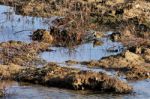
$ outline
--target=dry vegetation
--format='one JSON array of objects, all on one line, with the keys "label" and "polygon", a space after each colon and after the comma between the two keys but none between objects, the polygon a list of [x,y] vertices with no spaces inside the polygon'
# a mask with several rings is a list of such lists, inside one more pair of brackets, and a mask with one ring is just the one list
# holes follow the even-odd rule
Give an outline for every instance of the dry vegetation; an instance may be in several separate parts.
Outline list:
[{"label": "dry vegetation", "polygon": [[41,68],[32,67],[24,68],[21,67],[16,65],[11,64],[7,66],[0,66],[2,67],[0,72],[3,77],[3,79],[11,79],[33,83],[45,85],[50,86],[54,86],[63,88],[67,88],[77,90],[92,90],[105,92],[120,93],[129,93],[132,91],[132,87],[125,83],[115,78],[110,77],[107,75],[103,73],[96,73],[88,71],[82,71],[75,69],[64,68],[56,65],[57,64],[52,64],[50,63],[45,66]]},{"label": "dry vegetation", "polygon": [[[48,64],[39,58],[38,54],[43,51],[50,50],[47,48],[51,45],[60,46],[76,45],[80,44],[85,43],[87,39],[84,39],[86,35],[88,30],[103,31],[110,29],[119,32],[119,37],[113,37],[117,35],[111,35],[112,39],[122,42],[127,49],[125,52],[120,55],[107,57],[97,61],[82,62],[80,63],[91,67],[96,66],[102,68],[115,70],[122,74],[126,75],[126,79],[135,80],[150,78],[150,13],[150,4],[149,0],[0,0],[1,4],[9,5],[15,7],[16,7],[16,13],[24,15],[43,17],[58,16],[63,16],[64,18],[57,19],[52,23],[56,24],[48,31],[41,29],[34,32],[32,36],[33,42],[28,44],[27,43],[12,41],[0,43],[0,63],[3,65],[0,65],[0,74],[3,79],[12,79],[45,85],[52,86],[67,88],[82,90],[86,89],[102,91],[108,92],[109,91],[117,93],[127,93],[131,92],[132,88],[127,84],[115,78],[112,78],[105,74],[101,73],[95,73],[87,71],[81,71],[79,70],[60,67],[54,64],[49,64],[41,68],[31,67],[41,64]],[[74,64],[79,63],[80,62],[67,61]],[[22,67],[24,66],[28,66],[28,68]],[[68,40],[70,42],[68,45]],[[0,95],[1,97],[1,90]]]},{"label": "dry vegetation", "polygon": [[0,59],[1,64],[7,65],[11,63],[12,63],[23,66],[34,66],[40,64],[42,64],[44,62],[46,61],[42,61],[38,56],[38,52],[39,54],[40,52],[48,49],[49,44],[45,43],[40,42],[42,43],[35,42],[29,43],[29,44],[18,41],[7,41],[9,42],[4,42],[0,43],[0,55],[1,61]]},{"label": "dry vegetation", "polygon": [[149,64],[149,65],[143,65],[147,63],[145,63],[144,57],[143,59],[140,55],[138,55],[128,51],[123,54],[115,56],[111,56],[100,59],[102,60],[96,61],[91,61],[85,62],[81,62],[81,64],[86,65],[90,67],[97,67],[104,68],[108,70],[116,70],[119,74],[120,75],[126,75],[126,79],[131,80],[137,80],[146,79],[150,78],[150,69],[148,68],[150,64],[148,62],[147,64]]},{"label": "dry vegetation", "polygon": [[[1,64],[3,64],[4,65],[0,65],[0,75],[1,79],[10,79],[19,81],[23,81],[27,82],[40,84],[44,85],[53,86],[78,90],[95,90],[104,92],[123,93],[128,93],[132,91],[132,87],[125,83],[115,78],[110,77],[107,75],[103,73],[96,73],[88,71],[83,71],[75,69],[71,69],[63,67],[58,66],[58,65],[45,62],[44,64],[48,64],[47,65],[40,68],[34,67],[37,66],[39,62],[40,64],[41,59],[38,58],[38,53],[42,51],[47,49],[48,45],[47,44],[49,43],[39,42],[40,43],[33,42],[28,44],[20,42],[14,41],[9,41],[0,44],[1,52]],[[36,63],[36,65],[34,64],[32,63]]]}]

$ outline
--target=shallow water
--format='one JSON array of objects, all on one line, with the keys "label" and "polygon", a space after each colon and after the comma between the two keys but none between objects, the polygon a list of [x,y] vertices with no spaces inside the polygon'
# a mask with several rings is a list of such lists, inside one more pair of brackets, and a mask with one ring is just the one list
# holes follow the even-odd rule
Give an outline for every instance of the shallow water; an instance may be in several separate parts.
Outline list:
[{"label": "shallow water", "polygon": [[31,33],[37,29],[49,29],[50,25],[51,25],[53,24],[48,24],[56,18],[58,17],[53,17],[48,19],[44,18],[35,17],[23,16],[19,15],[15,15],[14,9],[12,7],[4,6],[1,5],[0,8],[0,42],[2,42],[10,40],[17,40],[26,42],[30,42],[31,40],[29,36],[30,34],[31,36]]},{"label": "shallow water", "polygon": [[121,50],[117,52],[109,52],[106,50],[112,47],[116,47],[116,49],[122,47],[124,47],[120,44],[122,43],[114,42],[113,42],[106,38],[104,38],[100,40],[104,43],[100,46],[95,46],[94,48],[92,41],[91,43],[83,44],[78,46],[73,50],[74,49],[69,49],[61,47],[52,47],[50,48],[55,51],[50,52],[45,52],[41,54],[41,57],[46,60],[50,62],[53,62],[62,63],[68,60],[81,61],[100,60],[98,59],[102,59],[100,58],[104,57],[117,54],[121,52]]},{"label": "shallow water", "polygon": [[[38,29],[47,29],[47,31],[52,24],[51,23],[56,17],[49,18],[49,19],[37,17],[32,17],[26,16],[16,15],[13,8],[12,7],[4,6],[0,6],[0,42],[3,42],[11,40],[22,41],[27,42],[31,42],[31,39],[29,35],[31,35],[32,32]],[[116,47],[121,46],[121,44],[117,42],[112,42],[106,38],[104,38],[100,41],[102,41],[105,43],[101,46],[97,46],[93,47],[94,46],[93,43],[91,43],[80,45],[75,48],[75,50],[71,50],[67,48],[59,47],[50,47],[55,51],[49,52],[45,52],[41,54],[41,57],[46,60],[52,62],[56,62],[60,63],[64,62],[68,60],[85,61],[93,60],[97,60],[105,56],[107,56],[117,54],[116,52],[114,53],[112,52],[110,53],[105,50],[111,47],[116,46]]]},{"label": "shallow water", "polygon": [[150,80],[143,80],[145,81],[141,81],[132,83],[129,84],[133,85],[134,89],[135,89],[134,94],[123,95],[105,94],[97,92],[83,91],[63,90],[65,89],[51,88],[45,87],[38,85],[34,85],[26,83],[21,83],[10,81],[1,81],[0,83],[0,87],[5,86],[6,92],[5,90],[6,96],[5,95],[4,99],[150,99],[150,95],[149,93],[150,85],[149,87],[150,81]]},{"label": "shallow water", "polygon": [[[134,86],[134,91],[137,93],[130,95],[119,95],[107,94],[103,94],[92,92],[81,91],[63,90],[65,89],[52,88],[44,87],[39,85],[27,84],[9,81],[0,81],[0,88],[5,87],[6,91],[6,97],[5,95],[4,99],[54,99],[104,99],[150,99],[150,80],[143,80],[145,81],[135,82],[131,82],[130,84]],[[23,16],[19,15],[15,15],[13,8],[5,6],[0,6],[0,42],[2,42],[10,40],[17,40],[27,42],[31,42],[29,35],[31,35],[32,31],[42,28],[43,29],[49,29],[49,25],[53,25],[50,22],[56,18],[56,17],[49,18],[49,19],[34,17]],[[116,42],[112,42],[105,38],[101,40],[105,43],[101,46],[99,46],[93,47],[93,43],[84,44],[76,47],[75,50],[70,50],[66,48],[60,47],[50,47],[55,51],[41,53],[41,57],[46,60],[52,62],[57,62],[61,64],[65,64],[63,63],[68,60],[84,61],[93,60],[97,60],[103,57],[120,53],[120,51],[116,52],[107,52],[107,49],[114,46],[118,47],[121,46],[122,48],[122,45]],[[96,72],[108,72],[100,69],[90,69],[85,66],[80,66],[76,65],[71,67],[75,68],[79,68],[83,70],[92,70]],[[115,72],[111,71],[107,73],[110,75],[115,75]]]},{"label": "shallow water", "polygon": [[[1,26],[0,33],[0,42],[4,42],[9,40],[13,40],[27,42],[31,42],[31,38],[28,36],[32,34],[33,30],[34,31],[37,29],[47,29],[47,31],[52,24],[51,21],[58,17],[53,17],[48,19],[44,18],[36,17],[32,17],[26,16],[16,15],[13,8],[12,7],[4,6],[0,6],[0,28]],[[62,47],[53,47],[49,48],[55,51],[50,52],[44,52],[40,54],[40,57],[45,60],[49,62],[53,62],[62,63],[64,64],[65,61],[70,60],[83,61],[98,60],[103,57],[106,56],[113,55],[119,53],[120,53],[120,51],[116,53],[117,52],[108,52],[105,50],[113,46],[119,47],[117,46],[122,46],[121,44],[117,42],[113,42],[106,38],[105,38],[98,40],[103,42],[105,43],[100,46],[94,46],[92,42],[90,43],[85,44],[77,46],[74,50]],[[100,71],[104,71],[105,70],[99,69],[93,69],[85,68],[82,66],[77,65],[73,68],[78,68],[84,70]],[[109,35],[112,32],[108,32]],[[113,75],[113,74],[111,71],[110,73]]]}]

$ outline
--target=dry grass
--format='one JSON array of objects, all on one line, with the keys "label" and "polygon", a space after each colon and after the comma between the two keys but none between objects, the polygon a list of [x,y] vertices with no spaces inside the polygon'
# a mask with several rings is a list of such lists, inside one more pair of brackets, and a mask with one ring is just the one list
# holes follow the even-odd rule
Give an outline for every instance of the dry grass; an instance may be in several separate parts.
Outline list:
[{"label": "dry grass", "polygon": [[114,56],[110,56],[102,59],[98,61],[80,62],[82,63],[80,64],[88,65],[90,67],[98,67],[110,70],[112,69],[117,71],[122,74],[126,76],[127,79],[132,80],[138,80],[150,78],[150,69],[147,68],[147,66],[144,66],[145,62],[143,57],[137,54],[127,51],[127,52],[124,53],[126,54]]},{"label": "dry grass", "polygon": [[54,64],[48,64],[47,66],[39,69],[37,68],[29,68],[25,69],[21,72],[20,72],[18,76],[17,76],[19,80],[24,81],[30,82],[33,83],[42,84],[50,86],[54,86],[63,88],[67,88],[77,90],[95,90],[105,92],[122,93],[127,93],[131,92],[132,88],[127,84],[115,78],[112,78],[107,75],[103,73],[96,73],[88,71],[82,71],[75,69],[68,68],[62,67],[60,67]]},{"label": "dry grass", "polygon": [[[108,92],[109,91],[117,93],[127,93],[131,92],[132,88],[127,84],[115,78],[112,78],[107,75],[103,73],[95,73],[87,71],[82,71],[74,69],[63,68],[58,66],[54,66],[51,64],[49,64],[45,67],[40,68],[30,67],[25,69],[20,66],[26,66],[37,65],[33,63],[36,63],[42,60],[38,58],[38,53],[47,49],[54,39],[54,42],[62,42],[66,44],[69,40],[73,45],[81,44],[83,35],[84,37],[87,30],[93,30],[104,31],[98,27],[102,24],[108,24],[111,28],[114,23],[116,27],[117,25],[124,36],[120,40],[123,44],[129,48],[131,46],[142,46],[146,47],[150,44],[149,41],[150,34],[149,30],[147,30],[150,23],[149,20],[150,5],[148,1],[143,1],[135,0],[131,3],[127,0],[107,0],[103,1],[95,0],[36,0],[0,0],[1,3],[8,5],[14,6],[19,14],[26,15],[45,17],[55,16],[64,16],[64,21],[60,20],[55,23],[54,32],[52,28],[50,33],[44,30],[42,38],[36,40],[41,42],[33,42],[29,44],[19,42],[9,41],[11,42],[0,43],[0,50],[1,48],[0,56],[1,60],[0,62],[5,65],[0,65],[0,73],[1,79],[16,79],[29,82],[52,86],[82,90],[88,89]],[[98,66],[107,69],[113,69],[118,71],[126,75],[126,78],[131,80],[136,79],[136,80],[150,78],[150,69],[144,66],[142,67],[145,61],[148,62],[150,61],[150,56],[146,52],[144,53],[148,55],[138,55],[134,53],[127,52],[124,56],[120,56],[108,57],[101,60],[97,61],[84,62],[84,64],[91,66]],[[140,27],[141,26],[146,26],[146,31]],[[138,17],[136,21],[134,21],[134,17]],[[60,33],[60,29],[64,29],[64,31]],[[0,96],[3,94],[0,90]],[[73,64],[74,62],[69,61]],[[137,20],[139,22],[136,24]]]},{"label": "dry grass", "polygon": [[22,69],[22,67],[14,64],[10,64],[8,65],[0,65],[0,72],[1,80],[4,79],[12,79],[14,76],[15,75]]},{"label": "dry grass", "polygon": [[38,57],[38,53],[47,49],[48,49],[49,45],[50,44],[46,43],[40,42],[42,43],[35,42],[29,43],[29,44],[17,41],[7,41],[9,42],[4,42],[0,43],[0,47],[1,51],[0,52],[1,64],[3,64],[7,65],[11,63],[12,63],[22,66],[29,66],[42,63],[44,62]]}]

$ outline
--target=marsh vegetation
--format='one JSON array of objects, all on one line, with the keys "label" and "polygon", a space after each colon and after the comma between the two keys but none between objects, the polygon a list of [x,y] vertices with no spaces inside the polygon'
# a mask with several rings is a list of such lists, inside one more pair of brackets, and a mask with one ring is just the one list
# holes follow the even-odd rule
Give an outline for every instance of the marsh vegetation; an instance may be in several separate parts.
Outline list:
[{"label": "marsh vegetation", "polygon": [[[40,85],[50,87],[62,88],[66,89],[79,91],[93,91],[99,94],[111,97],[110,94],[119,94],[123,97],[133,98],[139,98],[136,86],[140,81],[144,83],[148,86],[150,76],[150,0],[0,0],[0,40],[0,79],[3,83],[8,80],[19,82],[24,82],[32,84]],[[4,90],[2,86],[0,89],[0,96],[11,98]],[[142,89],[143,93],[141,98],[149,97],[150,93],[144,90],[149,90],[150,88]],[[34,90],[28,89],[29,90],[34,92]],[[136,94],[135,97],[132,95]],[[81,96],[79,97],[86,98]]]}]

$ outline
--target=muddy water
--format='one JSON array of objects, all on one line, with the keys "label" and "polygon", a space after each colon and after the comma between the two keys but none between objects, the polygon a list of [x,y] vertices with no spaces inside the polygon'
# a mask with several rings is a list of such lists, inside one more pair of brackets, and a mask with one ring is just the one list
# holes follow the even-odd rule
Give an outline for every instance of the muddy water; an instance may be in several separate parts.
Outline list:
[{"label": "muddy water", "polygon": [[[95,92],[76,91],[53,88],[50,88],[37,85],[28,84],[9,81],[0,81],[0,88],[4,88],[5,90],[6,95],[4,99],[52,99],[88,99],[86,98],[93,99],[150,99],[150,91],[149,93],[150,87],[150,80],[143,80],[145,81],[135,82],[130,82],[130,84],[134,86],[134,90],[135,94],[127,95],[118,95],[106,94],[102,94]],[[0,6],[0,42],[2,42],[10,40],[17,40],[26,42],[30,42],[31,40],[29,36],[32,32],[33,31],[40,28],[48,29],[51,24],[51,21],[55,19],[57,17],[53,17],[48,19],[33,17],[26,17],[18,15],[15,15],[14,10],[13,8],[5,6]],[[54,50],[55,51],[41,53],[41,57],[46,60],[52,62],[57,62],[61,64],[65,64],[63,63],[68,60],[84,61],[93,60],[97,60],[103,57],[120,53],[120,49],[117,53],[115,52],[109,52],[106,50],[112,47],[118,48],[122,47],[121,44],[112,42],[105,38],[104,39],[100,39],[105,43],[102,45],[93,47],[93,43],[84,44],[76,47],[74,50],[71,50],[66,48],[56,47],[54,47],[50,48]],[[79,68],[85,70],[92,70],[96,72],[108,72],[100,69],[90,69],[85,66],[77,65],[76,65],[72,67],[75,68]],[[109,75],[113,75],[115,73],[112,71],[107,73],[112,73]]]}]

